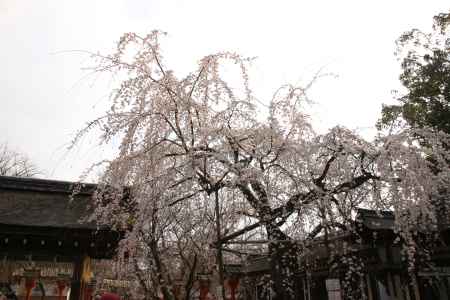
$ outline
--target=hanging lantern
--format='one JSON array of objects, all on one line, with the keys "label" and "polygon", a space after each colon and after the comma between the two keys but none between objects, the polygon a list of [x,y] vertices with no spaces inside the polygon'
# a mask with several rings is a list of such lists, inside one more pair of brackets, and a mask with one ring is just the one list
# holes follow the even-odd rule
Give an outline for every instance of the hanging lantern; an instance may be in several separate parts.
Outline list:
[{"label": "hanging lantern", "polygon": [[200,289],[200,294],[199,296],[200,300],[205,300],[209,292],[210,280],[210,273],[198,273],[197,275],[197,279],[199,283]]},{"label": "hanging lantern", "polygon": [[96,286],[96,282],[97,281],[93,280],[86,285],[86,289],[84,291],[84,300],[92,300],[93,298],[93,294]]},{"label": "hanging lantern", "polygon": [[40,269],[34,268],[30,268],[28,269],[24,269],[23,275],[25,278],[26,298],[24,299],[29,300],[31,299],[31,293],[32,289],[36,286],[36,278],[37,280],[40,276]]},{"label": "hanging lantern", "polygon": [[26,295],[25,299],[28,300],[32,299],[31,298],[31,293],[32,289],[36,286],[36,280],[32,278],[26,278],[25,281]]},{"label": "hanging lantern", "polygon": [[232,277],[228,279],[228,284],[230,288],[230,292],[231,296],[230,300],[236,300],[236,294],[239,283],[239,279],[236,277]]},{"label": "hanging lantern", "polygon": [[175,299],[181,299],[181,294],[182,288],[184,284],[184,282],[182,278],[179,278],[174,281],[173,292]]},{"label": "hanging lantern", "polygon": [[69,275],[59,273],[61,274],[58,274],[57,286],[58,290],[58,298],[59,300],[63,300],[63,293],[66,287],[67,286],[69,285],[71,277]]}]

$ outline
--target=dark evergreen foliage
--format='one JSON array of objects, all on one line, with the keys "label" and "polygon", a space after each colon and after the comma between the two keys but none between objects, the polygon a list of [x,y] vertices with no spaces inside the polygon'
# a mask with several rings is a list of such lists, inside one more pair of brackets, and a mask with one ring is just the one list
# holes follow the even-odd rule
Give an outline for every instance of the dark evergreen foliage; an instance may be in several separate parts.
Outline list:
[{"label": "dark evergreen foliage", "polygon": [[396,125],[400,120],[404,120],[410,126],[421,127],[430,126],[450,134],[450,13],[442,13],[434,17],[433,31],[429,34],[416,29],[405,32],[397,41],[398,50],[397,55],[401,61],[402,72],[399,79],[407,92],[396,99],[400,102],[394,105],[384,105],[382,109],[382,116],[377,125],[380,129]]}]

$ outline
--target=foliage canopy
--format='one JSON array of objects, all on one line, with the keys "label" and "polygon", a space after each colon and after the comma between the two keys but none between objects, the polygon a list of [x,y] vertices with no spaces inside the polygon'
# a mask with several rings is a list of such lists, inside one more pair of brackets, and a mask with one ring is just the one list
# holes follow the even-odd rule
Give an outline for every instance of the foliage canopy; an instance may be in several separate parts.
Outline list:
[{"label": "foliage canopy", "polygon": [[399,79],[407,92],[398,98],[399,104],[383,106],[382,111],[382,116],[377,126],[382,127],[390,126],[401,118],[409,125],[422,127],[427,126],[434,127],[450,134],[450,13],[442,13],[434,17],[433,32],[426,33],[416,29],[405,32],[397,41],[397,54],[401,62],[402,72]]},{"label": "foliage canopy", "polygon": [[[119,154],[112,160],[106,162],[106,171],[101,180],[102,189],[98,193],[95,218],[101,223],[105,223],[129,230],[122,246],[122,253],[127,253],[122,269],[136,277],[147,297],[155,297],[155,291],[160,291],[166,299],[179,298],[173,288],[180,280],[185,288],[181,294],[187,299],[192,291],[193,279],[198,272],[213,272],[216,261],[214,254],[217,240],[237,230],[241,233],[234,238],[242,241],[253,237],[270,240],[268,250],[271,266],[271,288],[276,294],[276,299],[293,299],[294,272],[298,266],[298,259],[308,246],[308,241],[319,235],[324,236],[352,228],[353,218],[358,207],[393,210],[396,217],[396,229],[403,239],[411,270],[415,268],[414,255],[416,247],[412,233],[419,227],[424,230],[433,230],[437,224],[430,198],[442,184],[449,184],[450,174],[448,167],[449,153],[442,145],[442,141],[449,142],[449,135],[428,128],[403,130],[394,134],[380,136],[373,142],[366,141],[348,129],[336,127],[323,134],[315,133],[304,111],[306,89],[288,84],[279,88],[265,106],[254,98],[249,82],[248,70],[251,60],[229,51],[206,56],[199,61],[197,69],[182,79],[165,66],[160,46],[161,32],[155,31],[143,37],[133,33],[125,34],[118,44],[116,52],[108,56],[100,56],[98,71],[119,74],[123,80],[111,96],[112,106],[106,115],[93,121],[80,131],[74,143],[95,126],[102,130],[101,142],[120,141]],[[432,173],[425,151],[432,152],[442,172]],[[132,203],[123,206],[124,185],[130,188]],[[416,143],[418,134],[427,142],[427,150]],[[220,213],[215,215],[214,196],[220,199]],[[218,234],[214,217],[223,220]],[[348,280],[362,276],[358,270]],[[230,69],[236,75],[228,82]],[[233,248],[237,252],[249,249]]]}]

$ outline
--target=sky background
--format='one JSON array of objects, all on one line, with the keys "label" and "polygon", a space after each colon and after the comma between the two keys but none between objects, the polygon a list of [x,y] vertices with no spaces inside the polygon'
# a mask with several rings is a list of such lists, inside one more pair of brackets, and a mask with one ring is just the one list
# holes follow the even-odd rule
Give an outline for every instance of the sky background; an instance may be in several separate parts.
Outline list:
[{"label": "sky background", "polygon": [[24,153],[43,171],[40,177],[75,181],[91,163],[111,154],[110,149],[99,149],[95,137],[84,140],[82,145],[68,153],[67,147],[76,132],[88,121],[100,115],[108,106],[108,94],[114,86],[108,78],[89,75],[88,67],[95,64],[87,55],[73,50],[109,53],[123,32],[135,32],[144,34],[158,28],[169,33],[164,45],[166,64],[182,75],[193,69],[200,58],[214,52],[228,50],[258,58],[254,64],[251,81],[258,98],[264,102],[281,85],[288,82],[298,84],[307,83],[318,69],[337,75],[323,78],[314,84],[310,96],[315,103],[311,109],[314,125],[321,131],[338,124],[357,130],[363,135],[369,137],[374,134],[374,125],[380,114],[381,103],[392,103],[391,91],[398,88],[399,64],[394,55],[395,40],[401,33],[414,27],[430,30],[433,15],[450,9],[449,0],[411,1],[396,0],[360,1],[311,0],[307,1],[193,0],[104,0],[0,0],[0,143],[5,142],[13,149]]}]

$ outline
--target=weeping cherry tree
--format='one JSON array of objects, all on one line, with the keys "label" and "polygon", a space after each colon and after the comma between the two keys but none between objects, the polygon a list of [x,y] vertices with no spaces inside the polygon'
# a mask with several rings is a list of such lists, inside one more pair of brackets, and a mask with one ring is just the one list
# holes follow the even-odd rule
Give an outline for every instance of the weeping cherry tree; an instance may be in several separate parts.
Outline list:
[{"label": "weeping cherry tree", "polygon": [[[128,231],[120,249],[126,254],[123,264],[134,265],[133,271],[149,299],[156,296],[149,291],[158,290],[167,299],[188,298],[195,273],[199,271],[196,261],[211,266],[218,264],[212,245],[234,230],[242,234],[259,226],[265,230],[271,267],[269,285],[275,299],[294,299],[294,273],[298,268],[298,258],[305,249],[303,242],[349,228],[358,207],[393,210],[395,217],[395,229],[404,242],[411,273],[415,269],[414,254],[417,248],[412,232],[420,230],[434,230],[436,225],[435,211],[431,208],[430,201],[440,185],[449,183],[449,138],[446,134],[426,128],[405,130],[380,136],[370,143],[348,129],[336,127],[323,134],[315,133],[305,112],[306,88],[290,85],[281,86],[269,100],[257,101],[249,82],[249,68],[252,60],[231,52],[222,52],[206,56],[199,61],[197,69],[180,79],[163,59],[159,39],[165,34],[155,31],[144,37],[130,32],[122,36],[114,54],[95,57],[100,60],[96,71],[115,74],[122,81],[112,93],[110,110],[103,116],[91,122],[79,132],[74,143],[94,128],[102,130],[101,141],[103,145],[120,141],[118,153],[113,160],[105,162],[106,170],[100,184],[106,190],[113,186],[115,193],[98,191],[96,217],[100,223],[112,224]],[[219,195],[221,226],[217,232],[214,214],[214,200]],[[441,172],[431,172],[426,156],[431,152]],[[130,203],[123,205],[125,189],[130,193]],[[182,295],[175,290],[176,282],[186,288]],[[249,225],[241,220],[250,215],[253,223]]]}]

